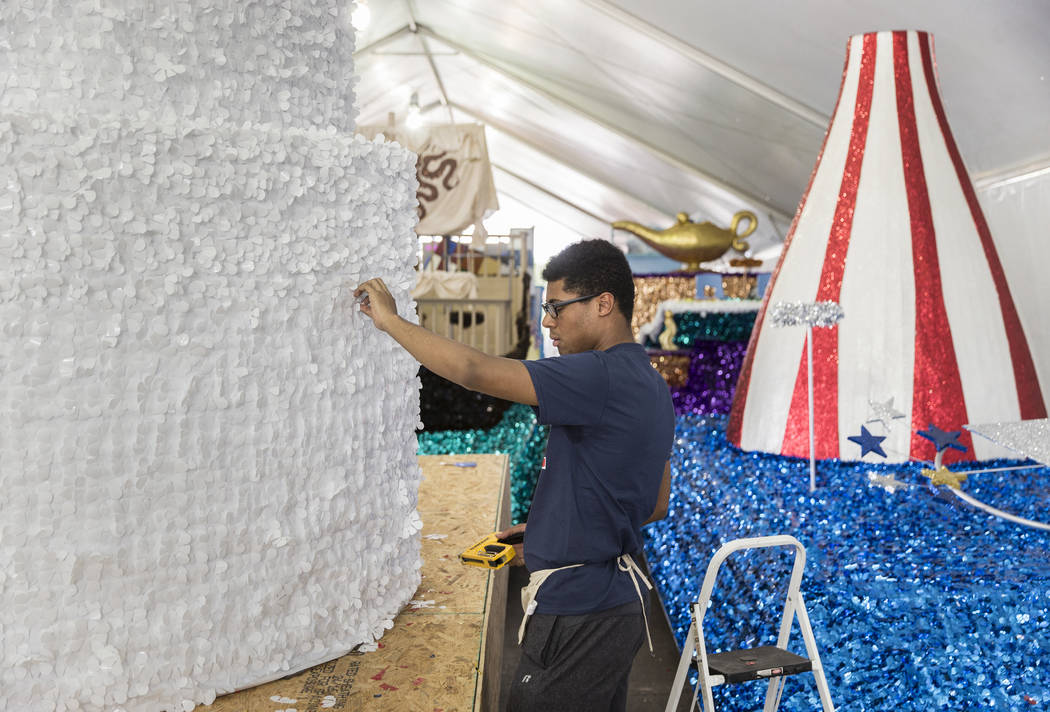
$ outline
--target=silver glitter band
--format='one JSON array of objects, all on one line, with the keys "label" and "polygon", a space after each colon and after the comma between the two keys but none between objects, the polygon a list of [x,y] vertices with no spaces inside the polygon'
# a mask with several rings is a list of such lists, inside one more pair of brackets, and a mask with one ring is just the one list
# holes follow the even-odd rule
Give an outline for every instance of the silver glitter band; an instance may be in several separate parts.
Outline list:
[{"label": "silver glitter band", "polygon": [[844,311],[838,303],[829,301],[821,302],[779,302],[774,305],[770,313],[771,324],[775,327],[798,326],[803,325],[819,327],[829,327],[838,323],[844,316]]}]

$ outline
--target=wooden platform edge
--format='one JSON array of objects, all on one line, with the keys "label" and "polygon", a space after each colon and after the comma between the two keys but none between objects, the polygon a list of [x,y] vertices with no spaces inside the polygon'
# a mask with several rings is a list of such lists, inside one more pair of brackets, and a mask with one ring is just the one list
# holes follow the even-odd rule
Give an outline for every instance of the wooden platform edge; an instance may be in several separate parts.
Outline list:
[{"label": "wooden platform edge", "polygon": [[[473,708],[475,712],[495,712],[498,708],[500,698],[505,616],[508,591],[509,571],[507,566],[489,573],[485,610],[482,626],[482,635],[479,653],[479,667]],[[510,479],[509,458],[504,456],[503,471],[500,487],[500,496],[493,531],[499,531],[509,526],[511,521],[510,502]]]}]

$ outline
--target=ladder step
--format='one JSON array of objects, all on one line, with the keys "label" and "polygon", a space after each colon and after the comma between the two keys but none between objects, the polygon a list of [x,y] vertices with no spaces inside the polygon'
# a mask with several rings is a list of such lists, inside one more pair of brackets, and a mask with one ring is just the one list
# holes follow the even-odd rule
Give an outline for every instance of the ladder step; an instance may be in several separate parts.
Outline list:
[{"label": "ladder step", "polygon": [[722,675],[727,683],[735,683],[781,676],[793,675],[813,670],[811,660],[774,646],[763,646],[751,649],[745,649],[708,655],[708,667],[711,674]]}]

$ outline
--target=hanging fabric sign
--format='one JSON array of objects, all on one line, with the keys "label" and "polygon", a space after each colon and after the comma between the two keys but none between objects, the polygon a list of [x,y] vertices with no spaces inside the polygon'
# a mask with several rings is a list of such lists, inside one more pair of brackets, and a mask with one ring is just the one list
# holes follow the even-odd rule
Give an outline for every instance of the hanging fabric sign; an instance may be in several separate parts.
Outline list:
[{"label": "hanging fabric sign", "polygon": [[414,131],[375,126],[358,128],[360,132],[371,138],[382,132],[387,139],[397,141],[417,154],[417,175],[419,186],[417,191],[419,223],[415,231],[420,235],[439,235],[456,234],[472,224],[476,226],[475,234],[485,235],[480,221],[499,207],[487,150],[483,126],[479,124],[430,125]]}]

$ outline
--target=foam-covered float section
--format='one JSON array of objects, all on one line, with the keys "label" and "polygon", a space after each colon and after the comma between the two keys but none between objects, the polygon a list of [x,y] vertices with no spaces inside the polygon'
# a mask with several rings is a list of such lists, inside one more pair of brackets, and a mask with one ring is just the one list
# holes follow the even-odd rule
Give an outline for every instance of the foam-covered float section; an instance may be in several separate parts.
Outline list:
[{"label": "foam-covered float section", "polygon": [[397,146],[354,137],[350,4],[333,0],[204,0],[143,3],[20,1],[0,8],[0,710],[188,710],[224,692],[262,682],[331,658],[382,634],[419,584],[416,444],[418,397],[415,362],[356,310],[346,288],[374,275],[387,279],[406,316],[414,314],[409,294],[414,260],[414,156]]}]

